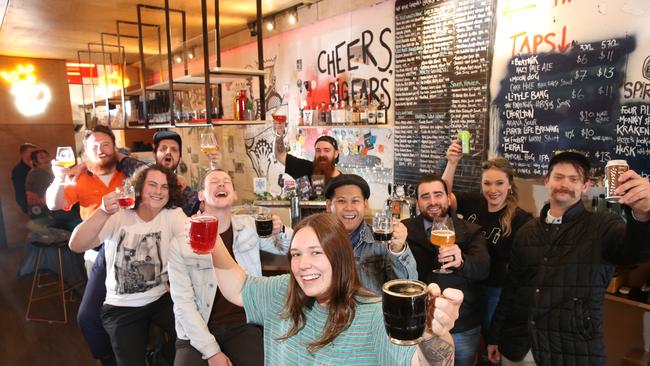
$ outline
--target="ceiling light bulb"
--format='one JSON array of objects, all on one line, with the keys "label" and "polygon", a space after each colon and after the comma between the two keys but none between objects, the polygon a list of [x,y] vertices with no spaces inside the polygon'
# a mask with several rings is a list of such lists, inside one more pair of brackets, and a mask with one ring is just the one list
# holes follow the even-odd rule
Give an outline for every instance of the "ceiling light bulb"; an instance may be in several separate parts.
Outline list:
[{"label": "ceiling light bulb", "polygon": [[177,63],[181,63],[182,62],[182,58],[180,56],[176,56],[175,60]]},{"label": "ceiling light bulb", "polygon": [[266,25],[266,29],[270,31],[272,31],[274,29],[274,25],[272,21],[267,21]]},{"label": "ceiling light bulb", "polygon": [[294,25],[297,22],[296,15],[292,13],[288,15],[288,22],[290,25]]}]

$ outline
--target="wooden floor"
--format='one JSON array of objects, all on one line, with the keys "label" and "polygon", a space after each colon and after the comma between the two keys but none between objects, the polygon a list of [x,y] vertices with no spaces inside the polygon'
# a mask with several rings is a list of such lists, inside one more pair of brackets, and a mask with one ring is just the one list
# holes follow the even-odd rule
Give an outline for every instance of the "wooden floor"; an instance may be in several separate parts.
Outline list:
[{"label": "wooden floor", "polygon": [[[18,280],[16,278],[18,267],[23,254],[23,248],[0,249],[0,365],[64,365],[68,366],[85,365],[96,365],[84,341],[76,322],[77,303],[68,304],[68,324],[52,324],[25,320],[25,315],[32,276]],[[61,302],[51,298],[44,300],[33,309],[33,315],[41,315],[45,317],[63,316]]]}]

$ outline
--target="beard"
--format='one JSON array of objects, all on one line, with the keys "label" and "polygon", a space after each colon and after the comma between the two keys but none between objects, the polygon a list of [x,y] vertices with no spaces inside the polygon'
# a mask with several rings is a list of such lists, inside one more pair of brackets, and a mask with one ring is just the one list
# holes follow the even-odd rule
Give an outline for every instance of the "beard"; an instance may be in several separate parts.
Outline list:
[{"label": "beard", "polygon": [[313,175],[323,175],[325,178],[325,184],[329,181],[336,169],[334,161],[326,158],[328,157],[321,157],[314,160],[313,165]]},{"label": "beard", "polygon": [[176,171],[177,166],[179,165],[180,161],[175,162],[171,154],[167,154],[159,161],[157,161],[158,164],[163,166],[171,170],[172,171]]},{"label": "beard", "polygon": [[435,221],[434,220],[434,217],[428,213],[429,209],[435,207],[439,207],[440,210],[440,214],[436,217],[444,217],[448,216],[449,210],[449,208],[443,208],[442,206],[438,205],[430,205],[425,208],[426,209],[421,211],[422,216],[427,220],[431,222]]},{"label": "beard", "polygon": [[118,163],[117,158],[115,154],[105,155],[103,154],[98,157],[96,161],[88,161],[88,165],[90,169],[94,174],[98,174],[103,175],[110,173],[114,170]]}]

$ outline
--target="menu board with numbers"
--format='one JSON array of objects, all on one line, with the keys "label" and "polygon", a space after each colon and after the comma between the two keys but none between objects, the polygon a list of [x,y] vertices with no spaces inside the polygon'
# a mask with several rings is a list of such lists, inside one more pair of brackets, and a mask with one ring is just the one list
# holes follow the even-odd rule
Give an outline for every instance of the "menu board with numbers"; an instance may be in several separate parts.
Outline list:
[{"label": "menu board with numbers", "polygon": [[[634,37],[626,37],[573,45],[570,51],[564,54],[551,53],[513,57],[508,66],[507,76],[501,83],[501,90],[495,99],[502,124],[500,130],[498,152],[512,162],[521,177],[538,177],[546,174],[546,167],[554,152],[560,150],[573,150],[585,153],[596,167],[602,168],[607,161],[615,158],[632,159],[637,145],[635,128],[638,117],[650,113],[648,106],[621,106],[618,102],[625,74],[628,55],[636,48]],[[646,159],[649,151],[645,151]]]},{"label": "menu board with numbers", "polygon": [[610,2],[608,7],[599,1],[565,1],[531,2],[524,5],[511,1],[498,1],[496,12],[496,27],[493,39],[493,55],[491,69],[491,94],[494,98],[491,108],[490,152],[505,156],[513,165],[518,175],[527,178],[538,178],[546,175],[549,161],[556,152],[571,150],[584,153],[592,163],[594,177],[601,176],[607,161],[615,159],[626,159],[630,167],[645,177],[650,177],[650,34],[647,29],[650,1]]},{"label": "menu board with numbers", "polygon": [[446,150],[459,131],[468,130],[471,134],[471,152],[463,157],[456,173],[454,190],[477,190],[480,180],[480,163],[487,155],[487,123],[490,44],[494,4],[492,0],[397,0],[395,7],[395,184],[415,184],[423,173],[432,172],[442,173],[445,163]]}]

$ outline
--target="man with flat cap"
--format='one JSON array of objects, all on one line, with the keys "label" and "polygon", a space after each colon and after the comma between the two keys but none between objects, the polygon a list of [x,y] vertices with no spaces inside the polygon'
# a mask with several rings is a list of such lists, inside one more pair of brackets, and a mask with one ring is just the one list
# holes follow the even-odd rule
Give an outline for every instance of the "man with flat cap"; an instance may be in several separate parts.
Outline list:
[{"label": "man with flat cap", "polygon": [[626,213],[627,223],[615,214],[587,211],[581,199],[590,187],[590,163],[584,155],[576,152],[561,152],[551,159],[544,181],[549,193],[549,203],[544,206],[538,219],[531,220],[520,229],[514,238],[508,276],[487,337],[489,358],[493,362],[501,361],[503,365],[607,365],[603,327],[603,305],[605,292],[617,264],[629,264],[648,261],[650,245],[650,182],[631,169],[620,175],[616,192]]},{"label": "man with flat cap", "polygon": [[358,175],[350,174],[340,174],[330,180],[325,189],[327,211],[336,215],[348,232],[352,244],[358,275],[364,287],[377,294],[382,294],[382,285],[386,282],[393,279],[417,279],[416,261],[406,243],[407,231],[403,224],[395,220],[393,227],[393,237],[388,246],[374,241],[372,227],[364,222],[364,216],[368,208],[368,199],[370,195],[370,188],[366,181]]},{"label": "man with flat cap", "polygon": [[299,158],[287,153],[282,137],[276,138],[275,147],[275,158],[285,166],[285,173],[290,175],[295,179],[305,176],[311,180],[311,175],[323,175],[325,178],[325,183],[329,182],[331,178],[338,176],[342,173],[336,168],[339,158],[338,144],[336,139],[330,136],[324,135],[317,139],[314,146],[315,152],[313,161]]}]

